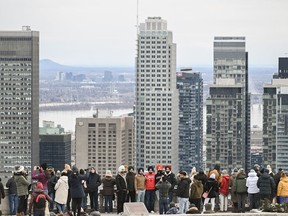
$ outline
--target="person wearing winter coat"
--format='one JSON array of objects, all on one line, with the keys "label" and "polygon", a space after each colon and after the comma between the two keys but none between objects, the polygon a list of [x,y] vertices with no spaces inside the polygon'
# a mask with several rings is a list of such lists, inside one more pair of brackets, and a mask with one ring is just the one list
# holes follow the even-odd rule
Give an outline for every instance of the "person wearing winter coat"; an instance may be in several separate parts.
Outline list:
[{"label": "person wearing winter coat", "polygon": [[135,187],[137,198],[137,202],[143,202],[144,204],[145,199],[144,201],[145,193],[145,182],[146,180],[144,174],[144,170],[143,168],[139,168],[138,170],[138,174],[135,177]]},{"label": "person wearing winter coat", "polygon": [[[280,181],[281,175],[283,172],[282,168],[279,168],[277,173],[273,176],[273,178],[275,182],[276,193],[274,194],[277,194],[278,185]],[[280,201],[278,195],[277,198],[277,203],[281,202]]]},{"label": "person wearing winter coat", "polygon": [[86,182],[87,188],[87,190],[89,194],[91,210],[95,210],[97,211],[99,210],[98,197],[98,188],[101,184],[101,178],[100,176],[96,171],[94,167],[91,167],[90,170],[89,176]]},{"label": "person wearing winter coat", "polygon": [[118,169],[118,173],[116,177],[117,195],[117,214],[119,214],[123,212],[123,210],[124,202],[126,201],[127,191],[126,174],[126,170],[124,165],[121,165]]},{"label": "person wearing winter coat", "polygon": [[281,175],[280,181],[278,185],[277,191],[277,195],[279,198],[279,204],[286,203],[288,203],[288,179],[286,173],[283,172]]},{"label": "person wearing winter coat", "polygon": [[103,189],[104,203],[105,209],[105,213],[112,213],[113,209],[112,200],[113,200],[114,190],[114,185],[116,185],[116,181],[112,176],[112,174],[110,170],[107,170],[106,173],[105,177],[102,179]]},{"label": "person wearing winter coat", "polygon": [[231,188],[231,200],[233,204],[233,208],[232,213],[238,212],[238,201],[236,191],[236,178],[238,174],[238,170],[236,169],[234,169],[230,177],[229,187]]},{"label": "person wearing winter coat", "polygon": [[128,169],[128,173],[126,175],[126,179],[128,192],[127,197],[127,202],[131,201],[132,202],[136,202],[136,198],[135,183],[135,176],[136,174],[134,172],[134,168],[133,166],[129,166]]},{"label": "person wearing winter coat", "polygon": [[243,168],[239,169],[239,172],[236,178],[236,188],[235,190],[237,194],[238,204],[238,212],[240,212],[244,213],[245,211],[245,205],[247,197],[246,177],[245,172]]},{"label": "person wearing winter coat", "polygon": [[178,198],[179,208],[179,212],[183,214],[188,210],[189,206],[189,190],[191,181],[189,177],[185,171],[180,171],[178,174],[179,180],[178,187],[177,185],[176,195]]},{"label": "person wearing winter coat", "polygon": [[218,183],[219,184],[221,183],[222,175],[221,177],[220,169],[220,165],[218,164],[217,163],[214,167],[214,169],[208,172],[207,176],[208,176],[209,179],[211,175],[211,174],[215,174],[215,179]]},{"label": "person wearing winter coat", "polygon": [[148,169],[148,173],[146,173],[145,178],[146,178],[145,185],[146,190],[145,193],[145,205],[149,213],[154,213],[155,194],[155,177],[154,168],[151,166],[149,166]]},{"label": "person wearing winter coat", "polygon": [[[52,198],[45,192],[44,192],[43,188],[43,184],[41,182],[37,182],[36,188],[34,190],[31,195],[31,196],[29,204],[29,214],[30,216],[33,208],[33,215],[36,216],[45,216],[46,201],[53,202]],[[37,202],[41,203],[39,202],[42,202],[36,199],[41,199],[37,196],[40,194],[43,194],[45,197],[45,201],[43,206],[41,207],[37,206],[36,203]]]},{"label": "person wearing winter coat", "polygon": [[268,169],[264,169],[264,171],[262,175],[259,178],[257,182],[257,187],[258,187],[260,191],[259,192],[260,200],[262,200],[267,199],[271,201],[269,202],[272,202],[272,198],[275,190],[275,182],[273,178],[269,175],[269,171]]},{"label": "person wearing winter coat", "polygon": [[167,177],[166,176],[162,176],[160,180],[157,183],[155,187],[158,189],[159,193],[159,209],[160,215],[164,213],[165,214],[168,210],[169,198],[168,193],[169,195],[169,190],[171,186],[170,182],[167,181]]},{"label": "person wearing winter coat", "polygon": [[48,180],[49,180],[51,176],[50,172],[47,168],[47,164],[46,163],[42,163],[40,167],[38,166],[34,166],[34,168],[32,172],[32,179],[37,180],[37,181],[42,183],[43,185],[43,189],[47,194],[48,192],[48,184],[47,186]]},{"label": "person wearing winter coat", "polygon": [[[49,179],[47,184],[48,190],[48,194],[52,199],[54,201],[55,197],[55,190],[54,188],[61,174],[60,171],[57,171],[56,175],[54,171],[55,170],[52,170],[50,179]],[[54,208],[54,202],[52,202],[51,202],[49,206],[49,211],[52,211]]]},{"label": "person wearing winter coat", "polygon": [[219,185],[215,178],[216,178],[215,174],[213,172],[210,176],[210,177],[206,182],[206,183],[204,187],[204,191],[207,192],[205,191],[209,192],[208,196],[206,199],[205,197],[203,211],[204,212],[206,211],[205,206],[205,204],[209,203],[210,200],[211,202],[211,210],[214,211],[215,207],[215,200],[218,195],[219,191]]},{"label": "person wearing winter coat", "polygon": [[230,176],[228,174],[227,170],[222,170],[221,176],[222,174],[222,179],[220,184],[219,191],[220,209],[221,212],[227,212],[228,208],[228,202],[229,186]]},{"label": "person wearing winter coat", "polygon": [[167,177],[167,181],[171,184],[171,186],[169,190],[169,202],[170,204],[173,200],[174,190],[175,185],[177,184],[176,180],[176,176],[175,175],[171,170],[171,165],[166,165],[165,167],[165,171],[164,175]]},{"label": "person wearing winter coat", "polygon": [[64,213],[65,207],[66,202],[68,197],[68,193],[69,187],[67,174],[66,170],[63,170],[61,174],[61,176],[58,180],[54,187],[55,191],[55,200],[57,209],[61,215],[62,212],[63,213]]},{"label": "person wearing winter coat", "polygon": [[69,178],[68,176],[68,182],[70,190],[72,201],[72,209],[74,216],[76,216],[76,212],[77,212],[77,216],[79,216],[81,211],[81,208],[82,200],[85,195],[84,190],[82,184],[82,180],[87,180],[89,176],[89,172],[88,169],[85,175],[83,175],[79,174],[78,168],[74,165],[72,168],[72,172],[70,176]]},{"label": "person wearing winter coat", "polygon": [[17,189],[18,199],[18,203],[17,214],[22,215],[23,215],[26,213],[27,207],[28,191],[28,187],[30,184],[30,183],[27,179],[27,174],[23,166],[15,166],[15,168],[14,177]]},{"label": "person wearing winter coat", "polygon": [[8,189],[9,199],[9,203],[10,215],[16,215],[16,213],[18,206],[18,199],[16,183],[14,177],[14,173],[13,176],[9,179],[8,180],[6,184],[6,186]]},{"label": "person wearing winter coat", "polygon": [[189,200],[190,204],[194,204],[200,211],[201,207],[201,200],[203,192],[203,185],[201,181],[197,179],[197,175],[195,175],[193,179],[193,183],[191,185],[190,189],[190,193]]},{"label": "person wearing winter coat", "polygon": [[256,171],[253,169],[252,168],[248,174],[248,177],[246,181],[246,185],[248,193],[248,195],[250,206],[249,205],[251,211],[253,209],[258,209],[259,205],[258,203],[259,197],[259,188],[257,186],[258,177]]}]

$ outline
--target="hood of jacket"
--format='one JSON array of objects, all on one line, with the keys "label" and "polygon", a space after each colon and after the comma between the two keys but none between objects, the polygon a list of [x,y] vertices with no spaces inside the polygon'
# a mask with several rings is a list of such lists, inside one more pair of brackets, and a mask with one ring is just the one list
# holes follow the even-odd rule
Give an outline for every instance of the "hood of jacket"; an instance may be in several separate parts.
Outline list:
[{"label": "hood of jacket", "polygon": [[271,176],[267,173],[263,173],[260,178],[267,179],[269,179]]},{"label": "hood of jacket", "polygon": [[62,176],[58,179],[60,179],[66,183],[68,183],[68,177],[64,175],[65,176]]},{"label": "hood of jacket", "polygon": [[286,177],[282,177],[281,176],[280,181],[282,181],[286,183],[288,183],[288,178]]},{"label": "hood of jacket", "polygon": [[237,179],[245,179],[246,177],[247,176],[243,173],[239,173],[237,176]]},{"label": "hood of jacket", "polygon": [[257,173],[255,172],[249,172],[248,175],[248,177],[256,177],[257,175]]}]

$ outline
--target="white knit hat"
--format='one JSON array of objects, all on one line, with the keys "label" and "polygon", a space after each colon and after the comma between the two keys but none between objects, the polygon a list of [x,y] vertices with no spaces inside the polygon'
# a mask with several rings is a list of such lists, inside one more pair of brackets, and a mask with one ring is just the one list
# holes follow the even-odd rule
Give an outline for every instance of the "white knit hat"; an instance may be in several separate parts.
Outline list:
[{"label": "white knit hat", "polygon": [[126,166],[123,165],[119,166],[118,171],[119,172],[125,172],[126,170],[125,171],[125,167]]},{"label": "white knit hat", "polygon": [[111,170],[106,170],[106,172],[105,176],[109,176],[112,177],[112,173]]}]

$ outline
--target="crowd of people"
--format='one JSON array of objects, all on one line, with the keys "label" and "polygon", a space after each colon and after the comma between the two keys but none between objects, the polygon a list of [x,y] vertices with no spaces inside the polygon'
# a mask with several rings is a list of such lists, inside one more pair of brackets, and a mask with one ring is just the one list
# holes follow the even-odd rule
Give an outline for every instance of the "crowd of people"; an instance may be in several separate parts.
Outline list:
[{"label": "crowd of people", "polygon": [[[117,175],[113,177],[112,172],[107,170],[105,176],[101,178],[94,167],[79,170],[76,166],[65,165],[63,171],[55,171],[44,163],[39,166],[35,166],[31,174],[32,182],[27,179],[28,171],[22,166],[15,166],[14,174],[8,181],[6,185],[9,192],[10,215],[21,215],[32,214],[36,216],[44,216],[46,211],[55,212],[59,215],[69,214],[74,216],[92,212],[99,213],[99,192],[103,198],[104,211],[110,214],[113,210],[113,199],[117,204],[117,213],[122,215],[125,202],[142,202],[149,213],[170,214],[191,214],[204,212],[211,213],[216,211],[226,212],[231,202],[234,212],[245,212],[248,204],[250,209],[257,213],[262,199],[281,204],[288,203],[288,179],[285,172],[280,168],[277,174],[273,174],[271,167],[261,168],[257,165],[246,174],[243,168],[233,170],[230,175],[218,165],[208,172],[192,170],[190,175],[184,171],[179,171],[176,175],[172,171],[170,165],[163,166],[159,164],[155,166],[150,166],[146,169],[140,168],[135,172],[134,167],[121,165],[118,169]],[[4,199],[4,188],[0,178],[1,195]],[[87,203],[88,196],[90,201],[90,208],[88,212]]]}]

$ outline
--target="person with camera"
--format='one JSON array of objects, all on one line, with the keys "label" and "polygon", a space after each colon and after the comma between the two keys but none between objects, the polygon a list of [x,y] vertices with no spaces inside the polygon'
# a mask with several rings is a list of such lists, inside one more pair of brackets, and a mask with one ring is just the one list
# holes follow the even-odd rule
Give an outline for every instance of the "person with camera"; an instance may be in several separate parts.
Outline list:
[{"label": "person with camera", "polygon": [[40,167],[38,166],[34,166],[34,168],[32,172],[32,179],[42,183],[43,187],[43,189],[47,194],[48,192],[48,188],[47,184],[49,179],[50,179],[51,175],[51,171],[47,169],[47,165],[46,163],[42,163]]},{"label": "person with camera", "polygon": [[15,166],[14,178],[15,180],[17,190],[18,198],[18,203],[17,216],[21,216],[26,214],[27,209],[28,189],[28,187],[30,184],[30,183],[27,179],[27,173],[25,170],[24,166]]},{"label": "person with camera", "polygon": [[165,215],[168,210],[169,198],[169,190],[171,186],[171,184],[168,180],[167,182],[167,176],[162,176],[158,182],[157,183],[155,187],[159,190],[159,211],[161,216],[164,212]]}]

